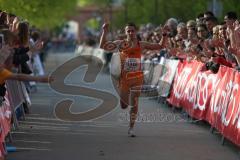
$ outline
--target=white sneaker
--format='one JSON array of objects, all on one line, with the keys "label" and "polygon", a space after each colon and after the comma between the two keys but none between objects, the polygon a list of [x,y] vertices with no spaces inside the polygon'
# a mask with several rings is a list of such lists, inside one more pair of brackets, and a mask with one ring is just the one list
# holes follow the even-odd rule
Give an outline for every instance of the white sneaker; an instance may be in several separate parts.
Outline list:
[{"label": "white sneaker", "polygon": [[136,134],[135,136],[133,128],[129,128],[128,132],[128,136],[131,137],[136,137]]}]

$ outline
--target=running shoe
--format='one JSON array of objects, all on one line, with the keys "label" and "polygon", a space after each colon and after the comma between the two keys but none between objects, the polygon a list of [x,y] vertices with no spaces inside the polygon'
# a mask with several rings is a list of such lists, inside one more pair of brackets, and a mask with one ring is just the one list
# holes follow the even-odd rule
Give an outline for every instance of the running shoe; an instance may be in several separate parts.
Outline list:
[{"label": "running shoe", "polygon": [[135,136],[133,128],[129,128],[128,132],[128,136],[131,137],[136,137],[136,134]]}]

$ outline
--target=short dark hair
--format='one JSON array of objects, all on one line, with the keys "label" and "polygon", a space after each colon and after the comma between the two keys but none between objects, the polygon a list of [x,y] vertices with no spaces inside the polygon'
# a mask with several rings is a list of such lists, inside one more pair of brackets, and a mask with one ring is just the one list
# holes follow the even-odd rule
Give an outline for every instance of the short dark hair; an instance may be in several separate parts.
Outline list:
[{"label": "short dark hair", "polygon": [[11,17],[16,17],[16,15],[12,13],[7,14]]},{"label": "short dark hair", "polygon": [[125,26],[130,26],[135,28],[136,30],[137,28],[136,24],[132,22],[128,22]]},{"label": "short dark hair", "polygon": [[216,17],[212,16],[210,17],[208,17],[204,20],[207,21],[211,21],[215,23],[216,25],[218,23],[218,19]]},{"label": "short dark hair", "polygon": [[236,20],[237,19],[237,15],[236,12],[230,11],[231,12],[227,12],[225,16],[229,19]]},{"label": "short dark hair", "polygon": [[204,15],[208,15],[212,17],[214,17],[214,13],[211,11],[208,11],[204,12]]}]

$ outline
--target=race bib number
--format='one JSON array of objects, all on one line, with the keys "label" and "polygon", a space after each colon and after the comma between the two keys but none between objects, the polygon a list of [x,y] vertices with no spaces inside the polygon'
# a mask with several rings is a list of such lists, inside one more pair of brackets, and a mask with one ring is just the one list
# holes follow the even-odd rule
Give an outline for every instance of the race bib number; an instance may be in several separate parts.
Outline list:
[{"label": "race bib number", "polygon": [[139,71],[140,69],[140,59],[138,58],[127,58],[124,65],[124,70],[127,71]]}]

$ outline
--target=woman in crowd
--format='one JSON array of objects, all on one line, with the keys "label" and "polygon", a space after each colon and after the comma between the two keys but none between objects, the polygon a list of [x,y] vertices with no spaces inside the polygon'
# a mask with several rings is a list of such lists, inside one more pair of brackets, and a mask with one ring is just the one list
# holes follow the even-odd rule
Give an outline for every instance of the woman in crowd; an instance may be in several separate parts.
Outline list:
[{"label": "woman in crowd", "polygon": [[46,82],[44,83],[49,82],[53,80],[51,77],[50,80],[48,76],[32,76],[25,74],[17,73],[13,73],[10,71],[11,67],[11,64],[7,63],[9,64],[6,63],[10,57],[11,60],[11,57],[14,53],[14,49],[13,49],[15,44],[14,43],[17,37],[11,32],[8,30],[4,30],[0,32],[0,34],[4,34],[4,39],[5,45],[1,48],[0,53],[1,60],[0,65],[0,85],[4,84],[5,81],[9,79],[13,80],[28,81],[29,81]]}]

